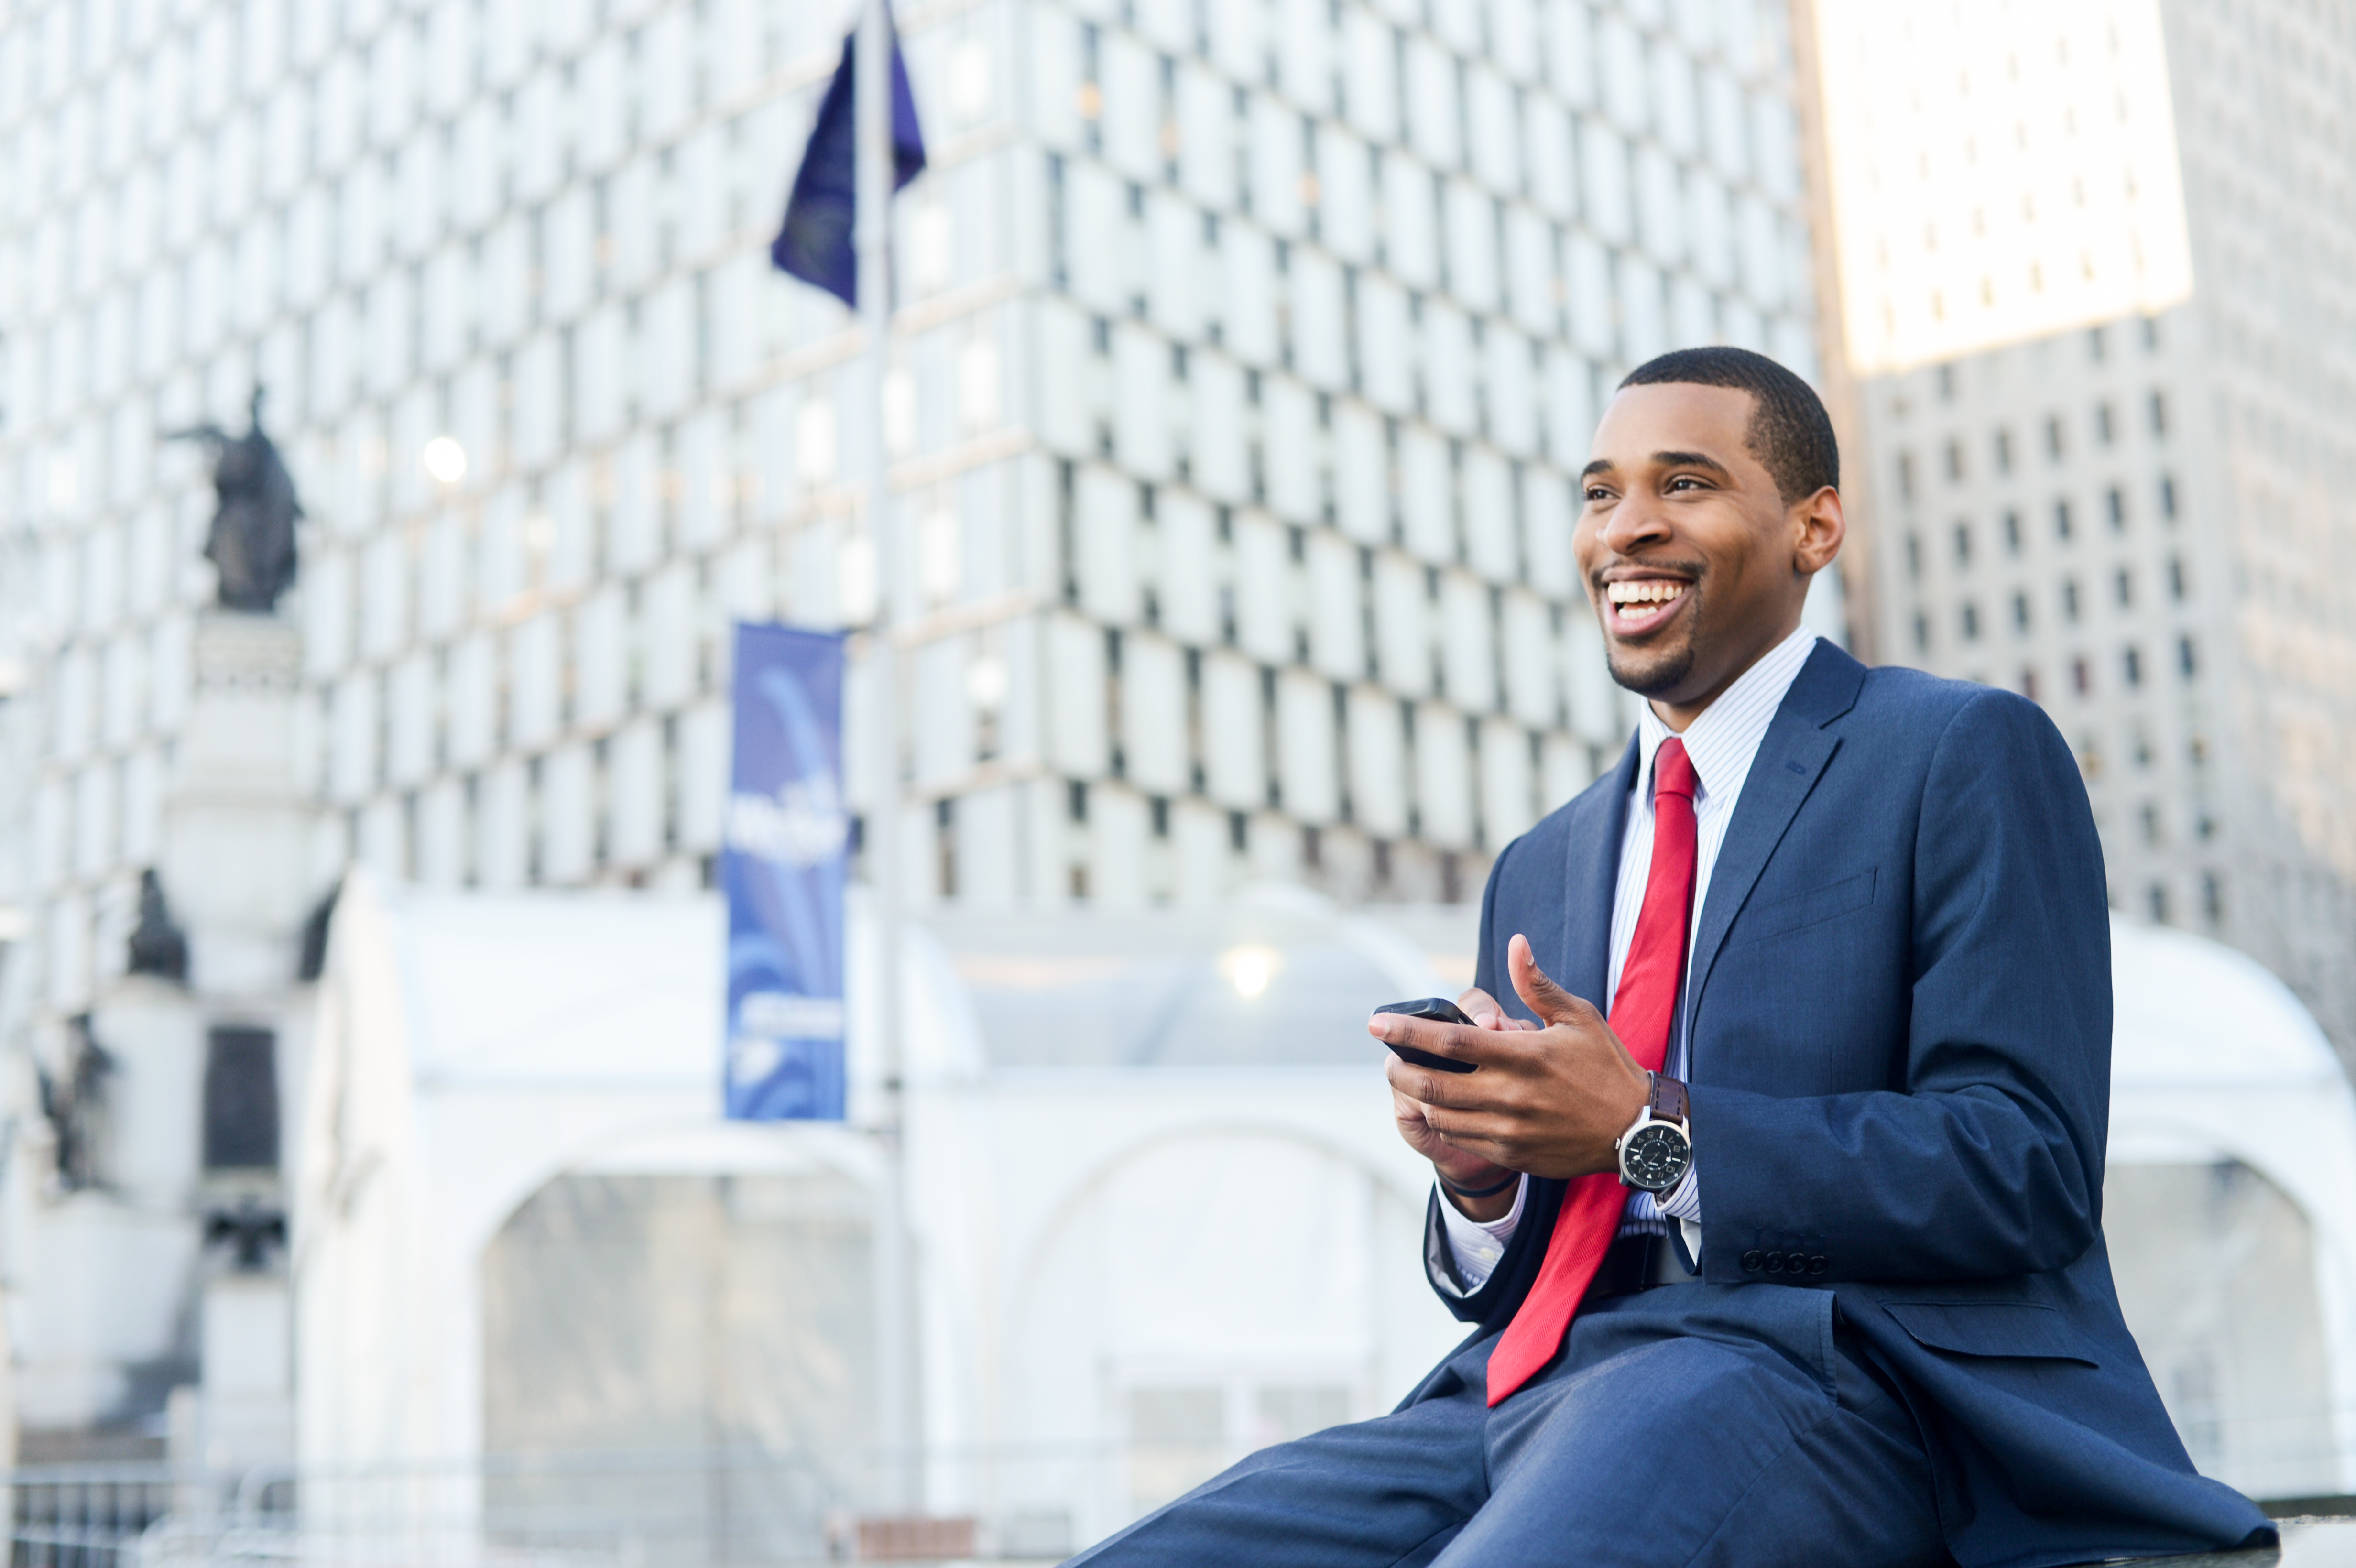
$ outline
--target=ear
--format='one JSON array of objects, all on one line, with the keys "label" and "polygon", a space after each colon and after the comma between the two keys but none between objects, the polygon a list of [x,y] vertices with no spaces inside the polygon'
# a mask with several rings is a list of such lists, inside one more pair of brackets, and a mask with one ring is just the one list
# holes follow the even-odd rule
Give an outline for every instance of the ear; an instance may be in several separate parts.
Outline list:
[{"label": "ear", "polygon": [[1794,571],[1810,577],[1834,561],[1846,538],[1845,511],[1838,492],[1827,485],[1792,507],[1789,515],[1793,529]]}]

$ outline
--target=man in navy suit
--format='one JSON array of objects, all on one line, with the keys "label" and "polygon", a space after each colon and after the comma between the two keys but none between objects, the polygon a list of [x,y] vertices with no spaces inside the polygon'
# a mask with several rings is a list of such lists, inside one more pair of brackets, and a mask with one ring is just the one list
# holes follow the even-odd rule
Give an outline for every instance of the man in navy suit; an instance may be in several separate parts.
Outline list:
[{"label": "man in navy suit", "polygon": [[1712,347],[1668,354],[1628,376],[1597,431],[1574,545],[1618,682],[1649,699],[1620,765],[1500,854],[1484,895],[1471,1026],[1377,1014],[1372,1031],[1443,1063],[1389,1062],[1401,1134],[1436,1167],[1425,1253],[1434,1289],[1475,1332],[1391,1414],[1265,1450],[1083,1555],[1086,1563],[1590,1568],[1599,1564],[1944,1563],[2019,1568],[2264,1543],[2273,1532],[2246,1499],[2193,1471],[2120,1315],[2100,1228],[2112,1026],[2104,871],[2072,755],[2039,709],[2010,693],[1859,664],[1801,626],[1806,587],[1843,542],[1836,443],[1822,404],[1801,379],[1757,354]]}]

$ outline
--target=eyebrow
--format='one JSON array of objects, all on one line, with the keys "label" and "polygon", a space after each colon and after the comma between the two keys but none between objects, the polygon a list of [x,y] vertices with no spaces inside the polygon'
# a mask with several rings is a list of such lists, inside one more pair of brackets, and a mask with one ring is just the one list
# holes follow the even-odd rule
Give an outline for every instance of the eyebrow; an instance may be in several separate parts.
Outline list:
[{"label": "eyebrow", "polygon": [[[1694,452],[1663,451],[1652,454],[1652,464],[1660,467],[1699,467],[1726,477],[1731,477],[1731,472],[1726,465],[1705,453]],[[1581,471],[1581,479],[1617,471],[1617,464],[1610,459],[1599,458],[1590,462]]]},{"label": "eyebrow", "polygon": [[1724,464],[1705,453],[1691,452],[1663,451],[1653,454],[1653,464],[1661,467],[1699,467],[1724,476],[1731,477],[1731,471]]}]

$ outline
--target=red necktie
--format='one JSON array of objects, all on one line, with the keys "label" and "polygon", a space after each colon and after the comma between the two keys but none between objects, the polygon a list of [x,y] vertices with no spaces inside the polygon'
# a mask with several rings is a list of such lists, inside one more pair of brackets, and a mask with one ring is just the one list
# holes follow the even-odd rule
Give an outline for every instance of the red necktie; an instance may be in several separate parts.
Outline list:
[{"label": "red necktie", "polygon": [[[1654,840],[1644,901],[1609,1018],[1612,1028],[1641,1067],[1657,1072],[1665,1060],[1688,937],[1697,865],[1696,773],[1680,741],[1672,737],[1660,745],[1654,763]],[[1578,1306],[1620,1228],[1627,1191],[1613,1170],[1575,1179],[1566,1190],[1538,1275],[1487,1363],[1488,1403],[1494,1407],[1517,1390],[1557,1354]]]}]

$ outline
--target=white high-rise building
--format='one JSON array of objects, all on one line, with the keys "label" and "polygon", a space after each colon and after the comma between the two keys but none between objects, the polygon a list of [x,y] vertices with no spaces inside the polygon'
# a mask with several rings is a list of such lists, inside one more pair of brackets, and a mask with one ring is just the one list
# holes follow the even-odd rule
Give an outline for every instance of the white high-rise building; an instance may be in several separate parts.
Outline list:
[{"label": "white high-rise building", "polygon": [[[880,562],[862,496],[856,325],[832,299],[769,271],[767,243],[851,8],[735,0],[23,0],[0,16],[0,524],[5,528],[0,891],[7,1044],[49,1061],[122,966],[139,871],[154,863],[211,572],[198,557],[213,499],[197,451],[165,435],[209,418],[239,431],[254,386],[307,506],[301,581],[283,610],[302,627],[298,763],[317,813],[316,888],[355,861],[434,888],[696,884],[709,877],[725,787],[728,624],[736,616],[856,626],[887,588],[904,595],[907,895],[916,903],[1206,902],[1248,879],[1301,879],[1348,898],[1466,899],[1497,848],[1589,780],[1626,732],[1568,548],[1591,420],[1625,367],[1682,343],[1744,343],[1813,372],[1815,315],[1787,14],[1774,0],[937,0],[899,16],[931,165],[895,207],[898,311],[881,421],[905,556]],[[17,1141],[10,1213],[37,1211],[49,1156],[38,1130]],[[123,1345],[107,1354],[158,1366],[187,1347]],[[134,1419],[132,1407],[27,1419]],[[854,670],[853,721],[876,700]]]},{"label": "white high-rise building", "polygon": [[[1838,37],[1826,35],[1829,123],[1885,113],[1882,156],[1833,162],[1850,345],[1869,379],[1861,397],[1883,531],[1877,569],[1882,655],[2029,692],[2047,707],[2078,752],[2104,837],[2115,904],[2129,914],[2218,934],[2275,967],[2316,1014],[2346,1058],[2356,1052],[2356,424],[2355,210],[2344,197],[2356,146],[2356,16],[2348,8],[2192,0],[2094,0],[1973,17],[1974,47],[1940,54],[1931,90],[1839,106]],[[1947,48],[1953,7],[1910,1],[1877,10],[1878,35]],[[1904,189],[1892,217],[1856,199],[1870,176]],[[2065,100],[2040,89],[2058,64],[2078,72],[2079,91]],[[1953,132],[1935,167],[1922,150],[1940,126]],[[1964,135],[2001,155],[1967,157]]]}]

